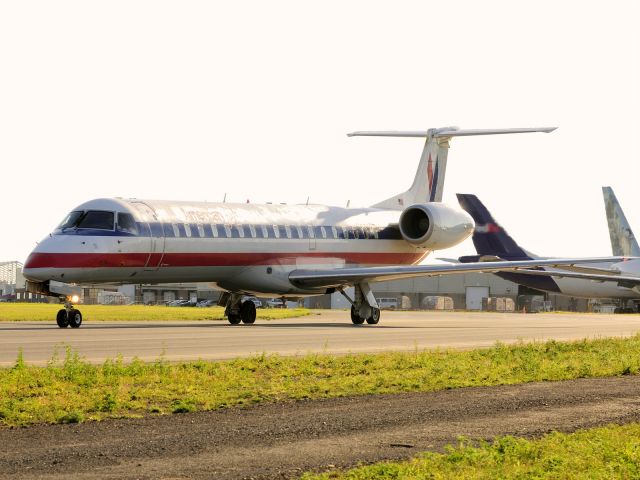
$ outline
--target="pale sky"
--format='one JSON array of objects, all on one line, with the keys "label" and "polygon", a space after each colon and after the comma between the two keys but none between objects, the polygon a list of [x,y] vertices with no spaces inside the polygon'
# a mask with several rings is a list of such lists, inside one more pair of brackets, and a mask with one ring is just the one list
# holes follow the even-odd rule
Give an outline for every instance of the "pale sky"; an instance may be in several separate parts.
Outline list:
[{"label": "pale sky", "polygon": [[[228,201],[305,203],[369,205],[406,189],[411,184],[422,147],[421,139],[347,138],[345,133],[356,130],[414,130],[453,125],[468,128],[559,126],[555,133],[452,139],[443,200],[456,204],[455,192],[476,193],[517,240],[531,251],[549,256],[597,256],[611,254],[600,186],[612,185],[635,232],[640,237],[640,7],[639,1],[429,2],[320,1],[151,2],[121,1],[97,2],[0,2],[0,170],[3,225],[0,229],[0,260],[24,260],[32,248],[75,206],[91,198],[116,196],[146,198],[221,201],[226,191]],[[437,252],[430,259],[475,253],[469,240],[453,250]]]}]

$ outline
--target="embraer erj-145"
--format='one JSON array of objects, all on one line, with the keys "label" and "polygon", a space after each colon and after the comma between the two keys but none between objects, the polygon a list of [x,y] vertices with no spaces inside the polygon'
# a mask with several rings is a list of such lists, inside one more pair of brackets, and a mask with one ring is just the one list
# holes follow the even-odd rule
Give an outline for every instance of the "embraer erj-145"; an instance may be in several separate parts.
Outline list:
[{"label": "embraer erj-145", "polygon": [[[619,299],[625,302],[633,300],[636,304],[636,311],[640,306],[640,259],[635,258],[624,261],[611,261],[600,264],[584,265],[578,264],[560,269],[547,267],[523,272],[495,272],[501,278],[539,290],[574,297]],[[474,194],[457,194],[460,206],[473,217],[476,225],[472,239],[478,255],[460,257],[459,261],[464,263],[469,262],[501,260],[533,260],[541,258],[519,246],[505,229],[500,226],[485,206]],[[604,193],[613,251],[637,255],[637,244],[622,212],[612,192],[606,186]],[[627,312],[634,309],[623,308],[618,311]],[[618,223],[623,221],[623,227]],[[612,212],[616,212],[612,218]]]},{"label": "embraer erj-145", "polygon": [[[273,296],[297,298],[340,291],[351,303],[351,319],[354,324],[378,324],[381,312],[369,286],[370,282],[420,276],[476,271],[512,270],[534,266],[572,264],[579,260],[565,259],[449,265],[418,265],[431,251],[451,247],[466,239],[474,229],[473,219],[462,210],[441,203],[449,143],[452,137],[461,136],[539,132],[551,132],[554,128],[467,130],[450,127],[416,132],[355,132],[353,136],[424,137],[426,141],[413,184],[409,190],[367,208],[343,208],[320,205],[272,205],[183,202],[112,198],[91,200],[73,209],[58,227],[37,246],[25,262],[24,273],[29,291],[51,295],[50,281],[80,284],[113,284],[191,282],[209,282],[225,292],[220,301],[230,324],[254,323],[256,315],[254,302],[242,300],[245,295]],[[68,301],[56,317],[59,327],[78,327],[82,321],[81,312]],[[348,297],[342,289],[355,286],[353,298]]]}]

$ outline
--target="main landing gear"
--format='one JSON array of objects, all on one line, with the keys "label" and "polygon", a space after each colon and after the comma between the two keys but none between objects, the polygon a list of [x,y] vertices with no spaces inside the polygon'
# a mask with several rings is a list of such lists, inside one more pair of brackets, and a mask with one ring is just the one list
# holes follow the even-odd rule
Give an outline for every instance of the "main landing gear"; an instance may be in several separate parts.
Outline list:
[{"label": "main landing gear", "polygon": [[339,291],[351,304],[351,320],[354,325],[361,325],[366,321],[367,324],[378,324],[380,319],[380,310],[374,297],[367,283],[355,284],[355,295],[353,300],[345,293],[343,289],[339,289]]},{"label": "main landing gear", "polygon": [[82,323],[82,315],[80,310],[76,309],[69,299],[65,299],[64,308],[57,312],[56,321],[57,325],[61,328],[71,327],[72,328],[79,328]]},{"label": "main landing gear", "polygon": [[228,295],[228,299],[226,302],[225,315],[227,318],[229,323],[233,325],[237,325],[241,323],[247,324],[251,324],[255,323],[256,317],[256,307],[253,301],[250,300],[242,301],[243,295],[232,293]]}]

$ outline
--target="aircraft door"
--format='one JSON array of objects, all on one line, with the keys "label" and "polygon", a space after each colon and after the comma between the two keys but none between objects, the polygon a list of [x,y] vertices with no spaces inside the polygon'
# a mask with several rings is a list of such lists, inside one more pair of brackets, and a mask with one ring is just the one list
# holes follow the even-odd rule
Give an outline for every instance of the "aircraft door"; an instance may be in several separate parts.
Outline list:
[{"label": "aircraft door", "polygon": [[155,210],[149,205],[143,202],[137,201],[134,204],[143,220],[147,224],[146,228],[149,236],[148,250],[149,254],[144,267],[144,271],[157,271],[160,267],[164,256],[165,242],[165,238],[162,225],[158,220]]}]

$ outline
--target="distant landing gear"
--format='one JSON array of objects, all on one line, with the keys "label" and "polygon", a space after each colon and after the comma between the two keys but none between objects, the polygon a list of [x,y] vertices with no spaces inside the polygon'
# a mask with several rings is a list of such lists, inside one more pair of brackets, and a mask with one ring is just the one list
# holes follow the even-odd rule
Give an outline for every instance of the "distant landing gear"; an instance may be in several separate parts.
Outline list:
[{"label": "distant landing gear", "polygon": [[367,324],[374,325],[379,323],[380,317],[380,311],[369,287],[368,284],[357,284],[355,287],[355,297],[353,300],[341,289],[338,291],[352,304],[350,314],[352,323],[356,325],[362,325],[366,320]]},{"label": "distant landing gear", "polygon": [[225,315],[228,321],[232,325],[237,325],[241,323],[247,324],[251,324],[255,323],[256,317],[256,305],[250,300],[242,301],[243,296],[235,293],[230,293],[226,302]]},{"label": "distant landing gear", "polygon": [[65,308],[58,311],[56,318],[57,325],[61,328],[65,328],[68,326],[72,328],[79,328],[82,323],[82,315],[80,310],[76,309],[72,303],[68,301],[66,301],[64,306]]}]

